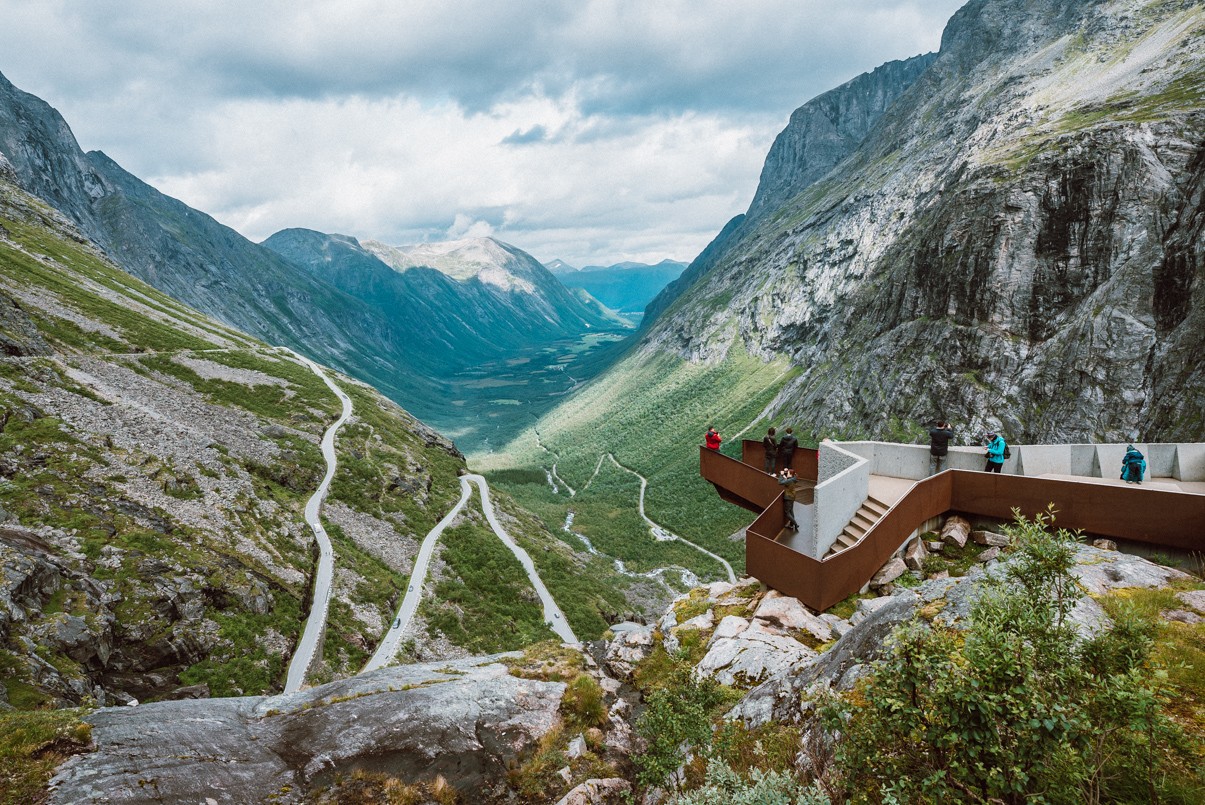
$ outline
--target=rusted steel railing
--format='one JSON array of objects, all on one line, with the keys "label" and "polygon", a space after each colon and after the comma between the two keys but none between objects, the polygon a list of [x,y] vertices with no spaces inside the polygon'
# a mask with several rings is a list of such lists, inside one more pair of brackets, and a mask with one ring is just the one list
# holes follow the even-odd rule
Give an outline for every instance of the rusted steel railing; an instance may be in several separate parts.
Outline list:
[{"label": "rusted steel railing", "polygon": [[[811,448],[800,447],[795,452],[792,463],[792,467],[800,478],[815,482],[818,477],[818,450]],[[764,447],[760,440],[747,440],[742,440],[742,462],[760,470],[764,465]]]},{"label": "rusted steel railing", "polygon": [[777,542],[785,522],[780,491],[775,480],[760,471],[761,445],[755,441],[756,450],[742,450],[757,463],[753,466],[703,449],[700,458],[701,474],[717,488],[745,501],[744,506],[761,513],[746,530],[746,566],[748,574],[820,612],[859,590],[918,527],[930,519],[952,512],[1010,520],[1015,509],[1028,517],[1043,511],[1053,502],[1058,527],[1191,550],[1205,549],[1205,495],[1076,481],[951,470],[917,482],[865,535],[856,545],[820,561]]}]

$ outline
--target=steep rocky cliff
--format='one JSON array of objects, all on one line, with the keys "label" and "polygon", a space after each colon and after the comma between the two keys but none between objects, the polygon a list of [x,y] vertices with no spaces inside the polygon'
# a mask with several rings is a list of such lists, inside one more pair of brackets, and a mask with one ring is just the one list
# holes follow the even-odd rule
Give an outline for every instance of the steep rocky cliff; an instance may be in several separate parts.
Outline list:
[{"label": "steep rocky cliff", "polygon": [[[951,18],[937,57],[903,64],[922,71],[864,130],[852,124],[847,144],[866,134],[831,171],[807,149],[826,134],[816,126],[824,96],[799,110],[774,147],[749,216],[715,244],[666,311],[669,296],[653,304],[663,311],[646,336],[643,355],[667,352],[692,362],[719,363],[735,350],[768,359],[788,357],[800,373],[778,397],[771,413],[802,423],[815,434],[908,436],[920,422],[944,415],[971,431],[995,426],[1016,440],[1199,439],[1205,434],[1202,251],[1201,245],[1205,12],[1192,2],[973,0]],[[859,110],[843,107],[833,113],[868,120]]]}]

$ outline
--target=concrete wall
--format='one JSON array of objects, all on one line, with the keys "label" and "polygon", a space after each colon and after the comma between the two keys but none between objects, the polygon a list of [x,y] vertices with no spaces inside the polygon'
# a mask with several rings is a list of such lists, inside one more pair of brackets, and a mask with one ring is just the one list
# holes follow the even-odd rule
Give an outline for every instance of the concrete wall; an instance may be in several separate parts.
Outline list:
[{"label": "concrete wall", "polygon": [[1145,454],[1148,464],[1148,476],[1174,477],[1175,457],[1178,445],[1172,444],[1148,444],[1148,450]]},{"label": "concrete wall", "polygon": [[868,497],[871,465],[866,459],[825,439],[819,446],[819,476],[821,480],[814,490],[814,526],[812,538],[805,546],[805,552],[816,559],[821,559]]},{"label": "concrete wall", "polygon": [[1178,480],[1187,481],[1198,481],[1205,480],[1205,444],[1198,443],[1188,444],[1177,444],[1172,476]]},{"label": "concrete wall", "polygon": [[852,451],[845,449],[843,444],[840,448],[831,440],[825,440],[819,445],[818,456],[818,473],[817,484],[822,484],[849,468],[863,461],[863,457]]},{"label": "concrete wall", "polygon": [[1030,476],[1036,476],[1045,474],[1072,475],[1071,465],[1072,463],[1071,452],[1066,446],[1058,445],[1032,445],[1017,449],[1018,461],[1018,474]]},{"label": "concrete wall", "polygon": [[[1074,444],[1070,445],[1010,445],[1011,457],[1004,462],[1003,473],[1029,476],[1056,475],[1076,475],[1090,477],[1118,478],[1126,444]],[[841,448],[868,461],[872,474],[919,480],[929,475],[929,445],[912,445],[878,442],[843,442]],[[1171,477],[1186,481],[1205,481],[1205,443],[1136,444],[1135,448],[1141,450],[1148,461],[1148,476]],[[944,468],[980,471],[984,470],[986,448],[981,446],[951,446]]]},{"label": "concrete wall", "polygon": [[1096,461],[1096,446],[1091,444],[1074,444],[1067,446],[1070,451],[1070,474],[1088,477],[1093,476],[1094,468]]}]

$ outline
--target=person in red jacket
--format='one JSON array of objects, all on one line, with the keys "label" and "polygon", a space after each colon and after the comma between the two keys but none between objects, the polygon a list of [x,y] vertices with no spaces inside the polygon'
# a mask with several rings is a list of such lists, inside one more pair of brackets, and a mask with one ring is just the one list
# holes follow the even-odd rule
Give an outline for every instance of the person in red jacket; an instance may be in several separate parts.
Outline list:
[{"label": "person in red jacket", "polygon": [[710,426],[705,435],[705,444],[708,449],[719,451],[722,438],[714,426]]}]

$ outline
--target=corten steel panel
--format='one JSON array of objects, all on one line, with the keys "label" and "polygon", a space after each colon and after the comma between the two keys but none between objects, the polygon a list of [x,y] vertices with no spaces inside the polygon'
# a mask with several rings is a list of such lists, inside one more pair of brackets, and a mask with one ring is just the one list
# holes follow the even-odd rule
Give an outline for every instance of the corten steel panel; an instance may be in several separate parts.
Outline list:
[{"label": "corten steel panel", "polygon": [[796,598],[812,608],[818,608],[822,597],[820,563],[781,544],[757,535],[748,535],[746,541],[746,560],[748,572],[759,580],[782,593]]},{"label": "corten steel panel", "polygon": [[700,472],[705,479],[739,497],[756,505],[755,511],[759,512],[770,504],[781,491],[775,479],[758,469],[717,452],[703,447],[700,450]]},{"label": "corten steel panel", "polygon": [[781,493],[772,504],[763,511],[760,516],[745,530],[775,542],[785,526],[785,515]]},{"label": "corten steel panel", "polygon": [[949,510],[952,480],[948,472],[921,481],[877,522],[856,545],[831,557],[823,562],[823,579],[818,606],[824,610],[860,589],[903,543],[919,525],[926,520]]},{"label": "corten steel panel", "polygon": [[1055,527],[1083,530],[1090,533],[1193,550],[1205,550],[1205,495],[1063,480],[956,471],[952,509],[1010,520],[1014,508],[1029,517],[1044,511],[1052,502],[1056,511]]},{"label": "corten steel panel", "polygon": [[[816,481],[818,477],[818,450],[810,448],[798,447],[793,457],[792,466],[798,476],[806,480]],[[764,449],[761,440],[747,440],[742,440],[742,462],[761,471],[764,467]]]}]

